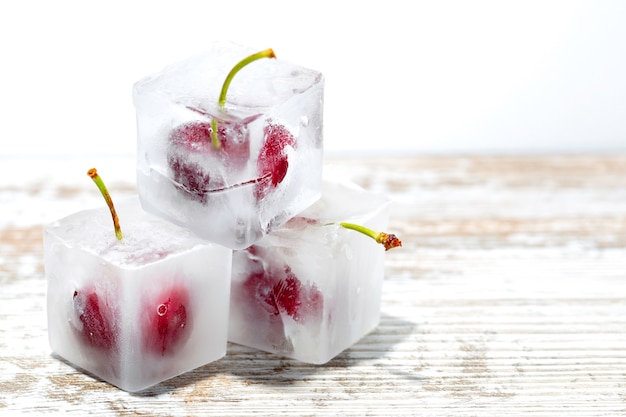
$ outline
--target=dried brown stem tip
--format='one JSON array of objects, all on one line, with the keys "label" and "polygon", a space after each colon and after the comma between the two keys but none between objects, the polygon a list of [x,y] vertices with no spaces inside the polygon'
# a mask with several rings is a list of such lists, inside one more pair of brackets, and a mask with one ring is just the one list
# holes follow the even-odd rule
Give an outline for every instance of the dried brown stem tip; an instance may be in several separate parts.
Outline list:
[{"label": "dried brown stem tip", "polygon": [[398,238],[397,238],[395,234],[388,234],[384,232],[380,232],[378,237],[376,241],[384,246],[386,251],[392,249],[396,247],[401,247],[402,245],[402,241]]}]

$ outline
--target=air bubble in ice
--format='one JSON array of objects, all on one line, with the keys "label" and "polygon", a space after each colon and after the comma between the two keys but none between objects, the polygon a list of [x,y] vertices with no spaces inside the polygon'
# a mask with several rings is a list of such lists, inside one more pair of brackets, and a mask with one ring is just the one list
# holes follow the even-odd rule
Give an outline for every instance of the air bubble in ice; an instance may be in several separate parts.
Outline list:
[{"label": "air bubble in ice", "polygon": [[162,317],[166,315],[167,311],[167,306],[164,304],[160,304],[157,309],[157,314]]}]

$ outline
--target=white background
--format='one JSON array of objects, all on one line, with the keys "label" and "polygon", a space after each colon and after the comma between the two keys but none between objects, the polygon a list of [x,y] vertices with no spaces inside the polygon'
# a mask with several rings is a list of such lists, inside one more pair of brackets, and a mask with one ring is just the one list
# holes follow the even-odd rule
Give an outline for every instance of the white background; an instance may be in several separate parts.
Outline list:
[{"label": "white background", "polygon": [[0,156],[113,154],[133,155],[135,151],[135,116],[131,98],[132,83],[165,65],[201,51],[213,40],[229,40],[260,49],[272,47],[279,57],[321,71],[326,75],[325,146],[331,152],[499,153],[594,152],[626,151],[626,1],[358,1],[181,1],[124,1],[120,2],[52,1],[1,2],[0,9],[0,36],[2,60],[0,66]]}]

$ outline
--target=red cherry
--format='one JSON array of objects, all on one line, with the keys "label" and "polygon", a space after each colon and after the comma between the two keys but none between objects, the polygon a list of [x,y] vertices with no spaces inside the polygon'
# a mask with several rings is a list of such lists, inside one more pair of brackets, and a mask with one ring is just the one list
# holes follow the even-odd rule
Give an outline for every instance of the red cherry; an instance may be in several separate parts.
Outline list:
[{"label": "red cherry", "polygon": [[[293,272],[289,266],[285,265],[281,268],[274,268],[262,269],[260,261],[256,261],[254,270],[248,276],[243,285],[251,303],[261,306],[269,315],[278,315],[283,312],[298,322],[321,319],[323,308],[323,295],[315,284],[303,284]],[[253,246],[247,250],[254,256],[258,256],[258,249]]]},{"label": "red cherry", "polygon": [[203,203],[207,201],[207,194],[209,190],[224,187],[224,180],[219,173],[211,170],[209,164],[202,164],[198,159],[214,155],[228,169],[242,169],[250,158],[249,132],[246,125],[242,123],[220,122],[217,129],[221,147],[218,149],[213,146],[211,139],[212,128],[210,122],[195,122],[181,125],[174,129],[169,138],[168,161],[172,174],[173,180],[189,191],[193,198]]},{"label": "red cherry", "polygon": [[144,350],[163,356],[173,352],[187,340],[190,334],[188,313],[189,299],[187,292],[181,288],[174,288],[162,292],[156,297],[144,303],[143,336],[143,344]]},{"label": "red cherry", "polygon": [[280,311],[284,311],[296,321],[301,322],[307,321],[311,319],[317,319],[321,318],[323,306],[323,295],[315,285],[303,285],[288,267],[285,267],[286,277],[278,281],[273,288],[273,293]]},{"label": "red cherry", "polygon": [[211,177],[200,164],[193,162],[187,161],[185,155],[171,154],[168,157],[168,163],[172,171],[172,179],[178,184],[188,191],[191,198],[202,203],[206,203],[209,186],[211,182]]},{"label": "red cherry", "polygon": [[114,318],[110,307],[105,303],[101,303],[97,293],[86,291],[74,291],[73,297],[74,309],[83,325],[80,334],[83,340],[91,346],[102,350],[109,351],[117,349],[117,333],[113,325]]},{"label": "red cherry", "polygon": [[264,179],[258,183],[256,192],[257,200],[261,199],[267,191],[281,183],[286,175],[289,165],[287,150],[288,146],[295,147],[296,143],[295,137],[282,125],[269,123],[264,129],[264,142],[259,154],[257,162],[257,169],[259,177]]}]

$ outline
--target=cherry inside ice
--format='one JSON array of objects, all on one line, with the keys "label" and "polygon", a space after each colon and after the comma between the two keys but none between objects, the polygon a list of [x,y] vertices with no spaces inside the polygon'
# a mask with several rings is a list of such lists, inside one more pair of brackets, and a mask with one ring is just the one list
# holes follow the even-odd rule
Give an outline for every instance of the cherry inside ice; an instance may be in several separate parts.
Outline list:
[{"label": "cherry inside ice", "polygon": [[255,192],[258,201],[262,199],[265,194],[282,182],[286,175],[289,167],[288,152],[288,147],[294,148],[296,144],[296,139],[286,127],[279,124],[270,123],[264,127],[264,142],[259,154],[257,161],[257,166],[258,174],[261,180],[257,185]]},{"label": "cherry inside ice", "polygon": [[[286,314],[294,320],[301,323],[321,319],[323,308],[323,296],[320,290],[313,284],[303,284],[287,264],[279,266],[272,266],[256,268],[251,271],[243,285],[244,290],[251,304],[259,306],[270,315]],[[254,246],[247,250],[253,254],[256,250]],[[258,267],[260,262],[255,262]]]},{"label": "cherry inside ice", "polygon": [[[231,122],[214,118],[211,122],[197,122],[184,124],[174,129],[170,137],[168,155],[168,163],[172,172],[172,179],[189,192],[192,198],[202,203],[208,202],[208,192],[247,183],[255,183],[255,199],[260,201],[285,178],[289,166],[287,148],[295,146],[295,138],[284,126],[270,121],[264,128],[263,143],[257,159],[257,178],[251,178],[239,184],[235,184],[222,177],[224,173],[240,169],[246,165],[250,158],[250,140],[247,124],[261,115],[254,115],[242,122]],[[240,70],[254,61],[264,58],[277,58],[271,48],[248,56],[238,62],[231,70],[224,81],[217,104],[223,113],[227,113],[225,106],[228,90],[232,80]],[[218,160],[202,158],[213,154],[218,156]],[[190,109],[205,115],[204,112],[190,107]]]},{"label": "cherry inside ice", "polygon": [[101,300],[96,292],[87,290],[74,291],[73,297],[74,309],[82,325],[80,334],[85,343],[95,348],[106,351],[114,350],[117,346],[117,333],[114,327],[114,314],[109,305]]},{"label": "cherry inside ice", "polygon": [[190,332],[189,324],[190,318],[188,315],[189,303],[189,298],[187,292],[183,288],[178,287],[163,291],[156,296],[145,301],[142,307],[145,315],[143,318],[143,344],[144,350],[162,356],[173,352],[188,339]]},{"label": "cherry inside ice", "polygon": [[[212,128],[209,122],[185,123],[173,130],[169,138],[168,163],[172,173],[172,179],[186,189],[195,200],[205,203],[210,190],[224,187],[224,179],[222,175],[223,169],[234,171],[243,169],[250,157],[249,133],[246,124],[221,122],[217,125],[218,137],[220,144],[220,148],[215,148],[211,141]],[[215,159],[209,163],[211,158]]]}]

